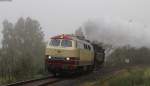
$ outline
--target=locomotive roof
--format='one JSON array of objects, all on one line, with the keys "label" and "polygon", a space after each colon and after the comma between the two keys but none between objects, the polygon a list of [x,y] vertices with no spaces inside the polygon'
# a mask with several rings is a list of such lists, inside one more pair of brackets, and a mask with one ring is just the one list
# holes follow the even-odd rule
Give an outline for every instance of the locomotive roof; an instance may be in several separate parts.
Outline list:
[{"label": "locomotive roof", "polygon": [[73,40],[84,41],[90,43],[90,41],[85,39],[85,37],[78,36],[71,34],[61,34],[63,35],[59,35],[51,37],[51,39],[60,39]]}]

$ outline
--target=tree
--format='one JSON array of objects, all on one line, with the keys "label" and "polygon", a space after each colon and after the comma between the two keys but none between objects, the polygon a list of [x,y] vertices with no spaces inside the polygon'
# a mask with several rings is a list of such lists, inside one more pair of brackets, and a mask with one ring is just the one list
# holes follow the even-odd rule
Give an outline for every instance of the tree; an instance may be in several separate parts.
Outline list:
[{"label": "tree", "polygon": [[5,68],[1,70],[5,71],[5,75],[10,75],[10,79],[12,76],[19,79],[23,77],[27,77],[27,76],[31,77],[31,76],[44,68],[44,53],[45,49],[44,34],[41,27],[40,26],[39,22],[28,17],[29,18],[23,19],[25,18],[19,18],[17,22],[16,22],[14,26],[12,25],[14,24],[10,23],[6,20],[3,22],[3,26],[4,28],[2,32],[3,35],[2,48],[3,53],[2,54],[3,58],[1,59],[3,60],[1,64],[5,65]]},{"label": "tree", "polygon": [[8,20],[6,20],[3,22],[3,26],[4,28],[2,32],[3,34],[2,47],[3,53],[2,51],[2,56],[3,58],[1,59],[2,63],[1,64],[2,68],[1,66],[2,70],[1,68],[2,72],[2,76],[8,77],[9,81],[11,78],[12,74],[11,73],[13,69],[12,69],[14,65],[13,64],[13,55],[12,57],[13,52],[12,47],[13,47],[12,42],[13,26],[12,23],[8,22]]},{"label": "tree", "polygon": [[126,64],[131,65],[146,64],[149,64],[150,58],[149,59],[150,55],[150,49],[145,47],[137,48],[129,46],[123,46],[125,47],[116,48],[109,56],[109,62],[112,64],[121,66],[122,65],[128,65]]}]

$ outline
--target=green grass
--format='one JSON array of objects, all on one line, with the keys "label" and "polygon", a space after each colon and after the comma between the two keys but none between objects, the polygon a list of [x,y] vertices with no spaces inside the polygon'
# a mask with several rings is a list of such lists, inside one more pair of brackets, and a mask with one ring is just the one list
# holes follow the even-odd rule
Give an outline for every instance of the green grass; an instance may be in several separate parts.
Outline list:
[{"label": "green grass", "polygon": [[12,83],[18,81],[31,79],[35,79],[43,77],[45,75],[40,74],[42,75],[34,75],[30,77],[27,77],[20,79],[19,80],[13,77],[12,76],[10,80],[8,77],[3,78],[1,76],[0,78],[0,86],[6,84]]},{"label": "green grass", "polygon": [[136,68],[132,68],[128,69],[130,68],[126,69],[123,69],[123,70],[116,73],[112,75],[107,75],[109,76],[102,77],[95,81],[83,83],[81,86],[150,86],[150,68],[134,67]]},{"label": "green grass", "polygon": [[7,84],[5,83],[10,83],[14,81],[16,81],[16,79],[12,77],[11,76],[11,80],[7,77],[4,78],[0,77],[0,85]]}]

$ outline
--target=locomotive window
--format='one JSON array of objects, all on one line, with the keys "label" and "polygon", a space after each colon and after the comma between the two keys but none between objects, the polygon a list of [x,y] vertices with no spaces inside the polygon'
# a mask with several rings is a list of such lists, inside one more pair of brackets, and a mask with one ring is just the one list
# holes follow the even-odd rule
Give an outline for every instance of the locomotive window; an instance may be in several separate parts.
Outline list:
[{"label": "locomotive window", "polygon": [[84,49],[92,50],[91,49],[91,47],[89,45],[85,44],[84,45]]},{"label": "locomotive window", "polygon": [[88,49],[91,50],[91,48],[88,44]]},{"label": "locomotive window", "polygon": [[60,44],[60,40],[58,39],[51,39],[50,44],[50,45],[55,46],[59,46]]},{"label": "locomotive window", "polygon": [[63,40],[62,39],[61,46],[66,47],[72,47],[72,41],[68,40]]},{"label": "locomotive window", "polygon": [[84,44],[84,49],[87,49],[86,44]]},{"label": "locomotive window", "polygon": [[83,43],[77,42],[77,48],[84,49],[84,47]]},{"label": "locomotive window", "polygon": [[86,45],[86,49],[88,49],[88,45]]},{"label": "locomotive window", "polygon": [[88,45],[89,46],[90,45],[84,44],[84,49],[89,49]]}]

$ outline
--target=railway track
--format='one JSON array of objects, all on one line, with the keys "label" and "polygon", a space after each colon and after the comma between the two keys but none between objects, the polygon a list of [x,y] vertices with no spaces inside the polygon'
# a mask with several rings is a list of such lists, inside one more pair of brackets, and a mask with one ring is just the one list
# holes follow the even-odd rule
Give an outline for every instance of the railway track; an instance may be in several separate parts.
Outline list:
[{"label": "railway track", "polygon": [[62,79],[61,78],[57,78],[53,76],[47,76],[49,77],[44,77],[42,78],[29,80],[17,82],[11,84],[3,85],[6,86],[45,86],[56,83],[62,81]]},{"label": "railway track", "polygon": [[[57,83],[61,81],[67,80],[70,79],[68,80],[72,79],[71,80],[79,78],[80,79],[77,75],[77,77],[64,78],[60,78],[59,76],[59,78],[52,76],[47,76],[49,77],[44,77],[39,79],[35,79],[24,81],[14,83],[6,85],[4,86],[49,86],[49,85]],[[101,77],[109,75],[114,75],[114,73],[115,73],[123,69],[124,68],[111,68],[104,67],[104,68],[99,69],[101,70],[97,70],[93,71],[93,75],[96,76],[101,76]],[[110,77],[105,80],[110,79],[114,77]],[[84,74],[79,77],[84,76],[86,75],[87,74],[84,75]],[[132,67],[127,67],[130,68]],[[72,86],[74,86],[73,84]],[[88,77],[88,74],[87,75]]]}]

